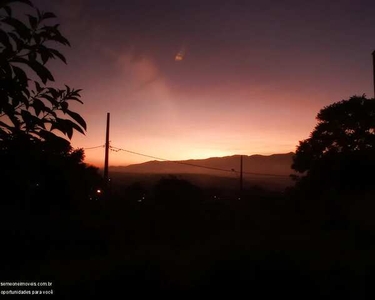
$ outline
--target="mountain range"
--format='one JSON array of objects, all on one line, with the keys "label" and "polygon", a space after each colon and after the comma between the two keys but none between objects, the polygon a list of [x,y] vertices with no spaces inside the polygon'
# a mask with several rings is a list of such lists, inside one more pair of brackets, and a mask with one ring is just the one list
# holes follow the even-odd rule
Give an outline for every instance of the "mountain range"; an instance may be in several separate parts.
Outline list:
[{"label": "mountain range", "polygon": [[[205,159],[201,159],[177,161],[156,161],[156,160],[143,163],[126,166],[114,166],[110,167],[110,171],[114,172],[135,173],[162,174],[205,174],[228,177],[228,173],[240,172],[241,155],[232,155],[234,156],[218,157],[214,157]],[[291,169],[292,159],[294,152],[289,152],[291,153],[267,155],[269,156],[259,155],[243,156],[243,169],[244,175],[252,175],[248,173],[270,174],[279,175],[289,175],[295,172]]]},{"label": "mountain range", "polygon": [[[216,157],[204,159],[176,161],[151,161],[143,163],[126,166],[113,166],[109,168],[110,175],[112,179],[113,184],[120,186],[127,186],[137,182],[145,186],[151,186],[159,180],[167,175],[172,175],[187,180],[200,187],[211,188],[238,189],[238,183],[240,176],[240,171],[241,155],[232,155],[234,156]],[[282,190],[286,187],[294,184],[289,175],[295,173],[291,168],[293,152],[283,154],[243,156],[243,184],[245,188],[257,185],[264,188]]]}]

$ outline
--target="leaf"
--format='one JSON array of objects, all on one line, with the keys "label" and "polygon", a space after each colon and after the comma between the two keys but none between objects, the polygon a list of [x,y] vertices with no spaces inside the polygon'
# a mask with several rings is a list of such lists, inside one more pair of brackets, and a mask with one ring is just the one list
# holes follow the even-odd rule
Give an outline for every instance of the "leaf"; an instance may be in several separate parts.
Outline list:
[{"label": "leaf", "polygon": [[37,118],[36,119],[37,126],[38,124],[41,128],[46,129],[45,124],[46,123],[45,119],[41,119]]},{"label": "leaf", "polygon": [[50,114],[54,117],[55,117],[56,119],[57,115],[53,110],[46,106],[44,107],[44,111]]},{"label": "leaf", "polygon": [[15,33],[11,32],[10,31],[9,36],[14,40],[15,44],[16,42],[17,50],[19,50],[23,48],[25,44],[24,43]]},{"label": "leaf", "polygon": [[39,34],[35,34],[33,37],[36,44],[36,45],[40,45],[41,43],[41,36]]},{"label": "leaf", "polygon": [[31,37],[30,29],[22,22],[14,18],[10,17],[7,17],[1,21],[13,27],[22,39],[27,39]]},{"label": "leaf", "polygon": [[5,86],[3,87],[7,88],[7,84],[6,83],[10,82],[11,85],[12,81],[12,69],[10,64],[6,63],[7,64],[2,64],[0,67],[0,71],[2,76],[0,77],[3,85],[4,82],[5,84]]},{"label": "leaf", "polygon": [[66,89],[67,93],[67,95],[71,94],[71,90],[70,87],[65,84]]},{"label": "leaf", "polygon": [[37,53],[35,51],[31,51],[28,55],[29,62],[30,61],[36,61],[37,57]]},{"label": "leaf", "polygon": [[51,128],[50,130],[52,131],[56,129],[63,133],[64,134],[66,134],[66,130],[64,124],[63,119],[57,118],[56,117],[54,121],[51,121]]},{"label": "leaf", "polygon": [[17,97],[13,97],[11,100],[12,105],[15,107],[17,107],[20,103],[19,98]]},{"label": "leaf", "polygon": [[4,130],[0,127],[0,139],[6,139],[7,135],[8,137],[8,132]]},{"label": "leaf", "polygon": [[75,129],[84,135],[85,135],[85,133],[83,129],[81,127],[76,124],[72,122],[72,125],[74,129]]},{"label": "leaf", "polygon": [[53,97],[47,94],[43,94],[39,97],[47,100],[55,107],[59,106],[58,105],[58,104],[57,100]]},{"label": "leaf", "polygon": [[52,123],[51,131],[53,127],[53,129],[57,129],[63,133],[68,136],[69,139],[71,139],[73,134],[73,127],[71,124],[72,122],[71,121],[59,118],[55,118],[55,122]]},{"label": "leaf", "polygon": [[49,50],[53,55],[57,57],[61,60],[66,64],[67,64],[66,57],[65,59],[64,55],[61,54],[58,50],[49,48]]},{"label": "leaf", "polygon": [[59,93],[57,89],[53,88],[48,88],[48,91],[55,99],[59,97]]},{"label": "leaf", "polygon": [[67,99],[69,100],[74,100],[80,102],[82,104],[83,104],[83,100],[82,102],[79,98],[73,96],[72,98],[72,96]]},{"label": "leaf", "polygon": [[13,48],[8,35],[6,32],[0,29],[0,43],[3,44],[5,48],[11,49],[12,52],[13,50]]},{"label": "leaf", "polygon": [[18,62],[26,64],[37,74],[45,85],[48,80],[53,81],[54,81],[54,79],[50,71],[44,66],[38,62],[36,61],[30,61],[23,58],[19,58],[19,57],[14,59],[15,62]]},{"label": "leaf", "polygon": [[0,126],[3,127],[10,129],[12,127],[7,124],[1,121],[0,122]]},{"label": "leaf", "polygon": [[45,127],[42,120],[37,117],[31,114],[30,115],[30,122],[32,127],[31,128],[33,129],[37,127],[38,126],[40,126]]},{"label": "leaf", "polygon": [[43,26],[41,29],[40,36],[45,38],[46,40],[51,41],[55,41],[61,44],[65,45],[70,46],[70,44],[68,40],[61,34],[58,28],[59,24],[54,25],[56,26]]},{"label": "leaf", "polygon": [[30,98],[30,92],[26,87],[23,91],[23,93],[28,97],[26,98]]},{"label": "leaf", "polygon": [[53,18],[57,18],[55,14],[51,12],[47,12],[43,14],[42,13],[42,18],[40,18],[44,20],[45,19]]},{"label": "leaf", "polygon": [[69,139],[71,139],[73,134],[73,127],[74,126],[70,125],[74,123],[72,122],[69,123],[68,121],[70,120],[64,120],[65,125],[64,123],[64,125],[66,130],[66,133]]},{"label": "leaf", "polygon": [[29,111],[25,110],[21,110],[21,115],[24,119],[26,116],[26,118],[30,116],[31,115]]},{"label": "leaf", "polygon": [[84,136],[85,134],[85,133],[83,129],[75,123],[70,120],[65,120],[67,125],[68,127],[68,125],[72,127],[72,129],[74,129],[83,134]]},{"label": "leaf", "polygon": [[57,136],[51,132],[46,130],[40,130],[40,131],[36,133],[43,139],[46,141],[51,141],[51,140],[55,141],[59,141],[67,145],[69,144],[69,142],[63,138],[58,136]]},{"label": "leaf", "polygon": [[44,87],[43,89],[37,81],[34,81],[37,92],[39,93],[44,90]]},{"label": "leaf", "polygon": [[20,83],[24,86],[27,86],[28,84],[28,78],[25,72],[20,68],[16,66],[12,66],[14,72],[16,77]]},{"label": "leaf", "polygon": [[14,127],[19,128],[21,124],[21,121],[14,115],[16,114],[11,114],[7,113],[7,115],[11,121],[14,125]]},{"label": "leaf", "polygon": [[33,128],[33,121],[32,116],[30,112],[26,110],[21,110],[21,115],[24,122],[26,126],[26,129],[29,130],[32,128]]},{"label": "leaf", "polygon": [[18,2],[26,4],[32,7],[34,7],[31,1],[27,0],[4,0],[0,1],[0,7],[4,5],[10,4],[11,3]]},{"label": "leaf", "polygon": [[60,103],[62,111],[65,113],[67,111],[68,107],[68,103],[64,101]]},{"label": "leaf", "polygon": [[12,11],[10,7],[9,6],[5,6],[3,7],[2,7],[6,12],[9,17],[13,16],[12,15]]},{"label": "leaf", "polygon": [[83,91],[80,89],[76,90],[72,89],[70,94],[68,98],[70,100],[74,100],[80,102],[82,104],[84,103],[79,99],[81,98],[80,91]]},{"label": "leaf", "polygon": [[45,110],[45,105],[42,101],[38,99],[34,99],[33,103],[31,105],[34,109],[37,116],[39,116],[40,112]]},{"label": "leaf", "polygon": [[87,130],[87,126],[85,120],[77,113],[73,112],[69,110],[67,110],[66,113],[72,118],[80,125],[86,130]]},{"label": "leaf", "polygon": [[31,25],[31,28],[35,30],[36,29],[38,24],[38,20],[37,18],[33,16],[28,14],[27,16],[28,16],[30,27]]},{"label": "leaf", "polygon": [[57,89],[58,93],[58,97],[60,98],[64,98],[64,96],[65,98],[64,93],[66,93],[66,91],[61,89]]},{"label": "leaf", "polygon": [[15,0],[13,1],[21,2],[28,5],[32,7],[34,7],[31,1],[27,0]]},{"label": "leaf", "polygon": [[21,93],[22,94],[18,94],[14,99],[14,101],[16,97],[18,104],[19,102],[23,103],[26,107],[27,109],[29,106],[29,99],[26,97]]},{"label": "leaf", "polygon": [[37,14],[39,19],[43,18],[42,17],[42,14],[38,8],[36,8]]},{"label": "leaf", "polygon": [[3,101],[5,102],[0,102],[2,110],[5,114],[9,117],[15,113],[14,108],[8,101]]},{"label": "leaf", "polygon": [[60,43],[61,44],[68,46],[71,46],[69,41],[64,37],[60,34],[55,34],[57,35],[50,36],[50,40],[52,40]]},{"label": "leaf", "polygon": [[43,64],[44,66],[48,60],[53,57],[50,52],[49,49],[43,46],[40,46],[38,50],[39,50],[39,53],[41,57]]}]

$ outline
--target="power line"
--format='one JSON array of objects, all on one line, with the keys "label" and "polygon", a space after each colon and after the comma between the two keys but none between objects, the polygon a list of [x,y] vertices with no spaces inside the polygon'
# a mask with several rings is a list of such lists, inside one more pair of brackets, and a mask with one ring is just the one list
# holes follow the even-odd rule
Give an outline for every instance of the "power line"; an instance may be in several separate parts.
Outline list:
[{"label": "power line", "polygon": [[188,163],[183,162],[179,161],[174,161],[167,159],[162,158],[144,154],[128,150],[111,146],[110,148],[114,150],[116,152],[122,151],[137,155],[143,156],[145,157],[152,158],[158,160],[170,162],[178,164],[185,165],[202,168],[219,171],[229,172],[233,173],[233,170],[224,169],[212,167],[204,166]]},{"label": "power line", "polygon": [[85,147],[81,149],[88,150],[99,148],[102,148],[106,146],[104,145],[99,145],[101,146],[89,147]]},{"label": "power line", "polygon": [[[238,173],[238,171],[231,169],[232,170],[205,166],[195,164],[187,163],[179,161],[175,161],[167,159],[149,155],[125,149],[110,146],[110,149],[115,152],[123,151],[129,153],[149,158],[155,159],[157,160],[170,162],[182,165],[185,165],[200,168],[225,172],[236,173]],[[274,174],[268,173],[245,172],[243,172],[243,173],[243,174],[259,176],[263,176],[282,177],[289,177],[289,175]]]},{"label": "power line", "polygon": [[251,175],[264,176],[280,177],[289,177],[289,175],[277,174],[268,173],[264,173],[248,172],[243,172],[243,174]]}]

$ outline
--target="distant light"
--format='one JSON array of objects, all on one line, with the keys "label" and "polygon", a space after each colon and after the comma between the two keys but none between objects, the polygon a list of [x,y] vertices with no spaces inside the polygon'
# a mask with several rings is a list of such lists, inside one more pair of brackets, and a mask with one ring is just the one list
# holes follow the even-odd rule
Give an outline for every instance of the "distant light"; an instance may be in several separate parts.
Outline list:
[{"label": "distant light", "polygon": [[238,199],[239,200],[241,200],[240,196]]},{"label": "distant light", "polygon": [[178,53],[175,58],[175,61],[182,61],[183,59],[183,55],[182,55],[179,53]]},{"label": "distant light", "polygon": [[101,194],[102,191],[99,189],[98,188],[96,192],[99,194]]},{"label": "distant light", "polygon": [[182,46],[182,47],[178,53],[177,53],[175,57],[175,61],[182,61],[184,58],[186,51],[184,46]]},{"label": "distant light", "polygon": [[139,199],[138,202],[142,202],[142,199]]}]

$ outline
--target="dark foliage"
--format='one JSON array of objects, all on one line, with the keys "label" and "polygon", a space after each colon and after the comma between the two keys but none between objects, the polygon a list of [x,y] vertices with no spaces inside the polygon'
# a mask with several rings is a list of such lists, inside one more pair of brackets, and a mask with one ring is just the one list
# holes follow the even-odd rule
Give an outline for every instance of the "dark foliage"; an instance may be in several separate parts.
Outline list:
[{"label": "dark foliage", "polygon": [[[66,86],[63,90],[47,85],[55,80],[47,66],[51,59],[58,59],[66,63],[65,57],[55,47],[70,46],[69,41],[61,34],[58,24],[50,26],[50,20],[57,17],[51,12],[43,12],[33,6],[30,1],[21,1],[9,0],[0,2],[0,162],[1,166],[0,179],[1,189],[4,195],[1,199],[2,204],[16,204],[24,209],[46,211],[53,206],[70,207],[73,202],[82,201],[88,197],[89,192],[100,180],[97,169],[86,166],[83,162],[84,154],[82,149],[73,150],[67,138],[71,138],[75,130],[83,134],[86,129],[86,123],[80,115],[69,108],[69,102],[74,101],[81,103],[79,91]],[[26,15],[26,22],[14,16],[12,4],[16,2],[21,2],[29,6],[36,13]]]},{"label": "dark foliage", "polygon": [[160,201],[156,204],[161,204],[169,206],[175,206],[179,207],[192,205],[195,199],[199,198],[200,194],[200,189],[188,181],[178,178],[174,176],[169,176],[158,181],[154,189],[155,198]]},{"label": "dark foliage", "polygon": [[54,206],[67,209],[75,202],[87,200],[88,196],[93,185],[100,186],[100,178],[97,168],[88,167],[83,163],[84,155],[82,149],[73,150],[70,146],[59,139],[46,141],[31,141],[26,138],[22,140],[21,138],[8,143],[2,143],[2,148],[0,152],[0,161],[2,164],[2,172],[0,172],[0,180],[5,196],[1,198],[3,203],[18,203],[21,207],[37,211],[45,211]]},{"label": "dark foliage", "polygon": [[293,160],[292,168],[303,175],[296,178],[299,186],[304,188],[309,187],[311,191],[324,190],[332,189],[338,191],[367,189],[372,189],[374,185],[371,179],[374,175],[375,165],[375,99],[368,99],[364,96],[353,96],[348,100],[344,100],[325,107],[318,113],[317,118],[318,123],[308,139],[300,142]]},{"label": "dark foliage", "polygon": [[86,129],[86,124],[83,118],[77,113],[69,109],[69,102],[74,101],[82,102],[80,98],[80,90],[71,89],[68,85],[63,89],[47,86],[47,84],[54,81],[53,75],[47,67],[47,63],[52,59],[58,59],[66,63],[65,57],[55,48],[51,48],[51,44],[66,46],[70,45],[68,40],[61,34],[58,24],[52,26],[45,23],[56,16],[51,12],[42,12],[37,9],[35,15],[27,15],[28,22],[23,22],[13,16],[11,5],[15,2],[22,2],[31,5],[30,1],[1,1],[0,6],[0,141],[10,139],[15,135],[22,133],[27,134],[30,139],[37,139],[46,140],[51,137],[51,131],[57,131],[71,139],[74,130],[83,133]]}]

